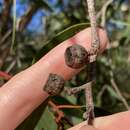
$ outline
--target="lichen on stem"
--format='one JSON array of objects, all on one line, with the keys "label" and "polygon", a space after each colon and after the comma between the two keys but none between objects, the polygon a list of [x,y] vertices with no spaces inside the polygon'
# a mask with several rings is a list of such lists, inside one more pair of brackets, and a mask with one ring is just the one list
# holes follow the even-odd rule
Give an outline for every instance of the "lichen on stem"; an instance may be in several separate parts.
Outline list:
[{"label": "lichen on stem", "polygon": [[100,43],[99,37],[97,29],[96,14],[95,8],[95,4],[94,0],[86,0],[88,7],[88,11],[90,20],[91,28],[91,35],[92,39],[91,43],[92,41],[91,48],[92,46],[91,51],[91,52],[93,55],[97,55],[98,51],[99,51]]},{"label": "lichen on stem", "polygon": [[87,119],[87,123],[90,125],[93,125],[94,119],[95,118],[94,113],[94,106],[92,94],[92,90],[93,76],[94,78],[96,74],[95,73],[95,63],[97,55],[99,50],[100,44],[100,42],[97,30],[96,14],[95,7],[94,8],[95,4],[95,1],[93,0],[86,0],[88,6],[88,10],[91,26],[91,44],[90,57],[90,61],[93,61],[93,65],[92,63],[91,65],[88,69],[88,77],[90,81],[89,87],[87,84],[85,91],[86,103],[86,109],[87,111],[85,115],[86,115],[85,118]]}]

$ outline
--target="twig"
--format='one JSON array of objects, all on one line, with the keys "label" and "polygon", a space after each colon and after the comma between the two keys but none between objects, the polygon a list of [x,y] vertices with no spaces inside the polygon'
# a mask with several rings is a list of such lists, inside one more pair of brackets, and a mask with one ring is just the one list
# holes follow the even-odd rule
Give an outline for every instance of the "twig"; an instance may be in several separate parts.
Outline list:
[{"label": "twig", "polygon": [[[53,102],[51,101],[52,100],[48,101],[48,103],[58,115],[57,116],[55,119],[58,124],[61,120],[61,119],[65,119],[68,123],[69,122],[70,125],[70,122],[64,115],[63,111],[59,110],[62,109],[78,109],[83,107],[84,106],[72,105],[57,105]],[[71,125],[72,125],[72,124],[71,123]]]},{"label": "twig", "polygon": [[97,96],[97,103],[99,107],[101,104],[101,98],[104,92],[107,88],[109,86],[105,85],[103,86],[102,87]]},{"label": "twig", "polygon": [[[32,18],[35,13],[36,13],[39,8],[40,8],[42,7],[38,7],[35,2],[35,4],[32,3],[29,8],[25,14],[26,15],[23,15],[19,21],[18,20],[16,27],[18,28],[16,29],[18,32],[22,32],[26,27]],[[3,37],[0,42],[0,45],[7,41],[10,37],[12,34],[12,29],[11,29],[8,31],[7,32]]]},{"label": "twig", "polygon": [[5,72],[0,71],[0,78],[4,78],[5,80],[9,80],[12,76]]},{"label": "twig", "polygon": [[[3,51],[3,52],[0,57],[0,69],[2,67],[9,53],[9,49],[10,50],[8,46],[6,46]],[[1,49],[2,51],[2,46]]]},{"label": "twig", "polygon": [[24,29],[28,24],[32,18],[35,13],[37,12],[40,7],[35,3],[31,3],[30,6],[27,11],[21,18],[18,23],[17,28],[18,31],[22,32]]},{"label": "twig", "polygon": [[101,9],[97,14],[97,20],[100,16],[101,18],[102,13],[104,9],[102,8],[107,8],[113,1],[114,0],[109,0],[105,2]]},{"label": "twig", "polygon": [[11,8],[12,4],[12,0],[4,0],[2,14],[2,21],[1,30],[4,35],[8,29],[8,25],[10,21],[11,18],[10,17]]},{"label": "twig", "polygon": [[72,105],[58,105],[57,108],[60,109],[78,109],[83,107],[84,106]]},{"label": "twig", "polygon": [[106,21],[106,12],[108,7],[113,1],[114,0],[109,0],[107,1],[106,1],[102,8],[97,15],[97,19],[98,18],[101,16],[101,26],[104,27],[105,27]]},{"label": "twig", "polygon": [[64,91],[68,93],[68,95],[76,94],[77,93],[81,91],[86,89],[87,85],[91,83],[87,83],[85,84],[84,84],[78,87],[70,88],[65,88]]},{"label": "twig", "polygon": [[92,94],[92,82],[89,82],[91,83],[87,85],[85,91],[86,102],[86,106],[87,112],[85,114],[85,118],[86,118],[88,122],[87,121],[88,125],[93,125],[94,119],[95,118],[94,111],[93,97]]},{"label": "twig", "polygon": [[10,50],[12,54],[13,52],[14,46],[16,38],[16,20],[17,22],[16,13],[16,0],[13,0],[13,18],[12,31],[11,45]]},{"label": "twig", "polygon": [[105,27],[106,23],[106,13],[108,6],[114,1],[112,0],[108,0],[105,5],[104,7],[103,5],[102,12],[102,17],[100,18],[102,18],[101,22],[101,26],[104,27]]},{"label": "twig", "polygon": [[13,69],[17,61],[15,58],[12,62],[11,64],[10,62],[10,64],[5,71],[8,73]]},{"label": "twig", "polygon": [[111,83],[111,84],[120,98],[122,102],[128,111],[130,108],[127,102],[123,96],[116,83],[114,79],[112,77],[110,81]]},{"label": "twig", "polygon": [[12,29],[8,30],[7,32],[2,38],[0,42],[0,45],[6,42],[10,37],[12,33]]},{"label": "twig", "polygon": [[48,103],[58,115],[57,116],[55,119],[58,124],[63,117],[64,117],[64,113],[60,110],[59,109],[58,107],[57,109],[57,105],[55,105],[52,101],[48,101]]},{"label": "twig", "polygon": [[96,58],[96,57],[97,54],[99,50],[100,44],[99,36],[98,35],[97,30],[96,15],[95,9],[94,5],[95,7],[94,3],[95,4],[94,0],[86,0],[88,5],[88,10],[90,19],[91,27],[91,33],[92,41],[90,42],[92,42],[91,46],[92,46],[91,50],[92,48],[91,52],[94,56],[95,54],[95,57],[92,57],[95,59],[93,59],[95,62]]},{"label": "twig", "polygon": [[[40,7],[41,9],[41,5],[39,8],[39,4],[38,6],[36,2],[35,4],[31,4],[25,15],[21,18],[18,24],[17,26],[16,24],[17,29],[16,30],[16,36],[14,37],[18,38],[20,34],[19,35],[19,31],[21,33],[26,27],[31,20],[33,16],[37,11]],[[12,35],[13,31],[14,30],[10,29],[9,30],[5,32],[5,33],[2,37],[0,41],[0,45],[4,44],[5,43],[9,43],[9,41]],[[0,63],[1,65],[0,66],[1,66],[5,63],[1,60],[3,62]],[[8,49],[8,53],[6,54],[9,54],[10,49]],[[13,1],[11,0],[4,0],[7,1]],[[15,30],[14,31],[15,33]]]},{"label": "twig", "polygon": [[94,74],[93,75],[95,68],[95,63],[97,55],[99,50],[100,44],[100,42],[97,30],[96,16],[95,7],[94,7],[95,5],[94,0],[86,0],[88,6],[88,10],[90,19],[91,27],[91,37],[92,39],[91,44],[90,57],[90,61],[93,61],[92,65],[88,68],[88,76],[91,82],[90,83],[86,88],[85,92],[86,100],[86,109],[88,106],[88,112],[86,112],[86,119],[88,120],[88,124],[91,125],[93,125],[94,119],[94,107],[92,93],[92,82]]}]

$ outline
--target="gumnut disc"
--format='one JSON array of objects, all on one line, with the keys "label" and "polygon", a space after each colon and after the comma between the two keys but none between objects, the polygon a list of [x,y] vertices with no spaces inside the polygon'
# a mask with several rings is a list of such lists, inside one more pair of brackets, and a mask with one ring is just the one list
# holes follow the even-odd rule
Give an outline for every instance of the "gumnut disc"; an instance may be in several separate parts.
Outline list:
[{"label": "gumnut disc", "polygon": [[81,68],[88,63],[88,53],[85,48],[77,44],[75,44],[71,46],[66,49],[65,54],[65,61],[67,65],[68,66],[72,68],[77,69]]}]

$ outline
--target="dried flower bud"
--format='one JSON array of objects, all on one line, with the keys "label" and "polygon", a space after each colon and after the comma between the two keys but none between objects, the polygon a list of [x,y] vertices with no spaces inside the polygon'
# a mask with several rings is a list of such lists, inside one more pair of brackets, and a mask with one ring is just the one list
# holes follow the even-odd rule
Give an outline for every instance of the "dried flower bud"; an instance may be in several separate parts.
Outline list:
[{"label": "dried flower bud", "polygon": [[75,69],[78,69],[82,67],[87,63],[88,63],[88,53],[85,48],[77,44],[74,45],[69,47],[68,47],[65,52],[65,61],[68,66]]},{"label": "dried flower bud", "polygon": [[47,81],[44,87],[44,91],[45,91],[52,96],[60,94],[60,93],[64,88],[65,81],[64,80],[62,77],[56,74],[52,74],[52,72],[49,76]]}]

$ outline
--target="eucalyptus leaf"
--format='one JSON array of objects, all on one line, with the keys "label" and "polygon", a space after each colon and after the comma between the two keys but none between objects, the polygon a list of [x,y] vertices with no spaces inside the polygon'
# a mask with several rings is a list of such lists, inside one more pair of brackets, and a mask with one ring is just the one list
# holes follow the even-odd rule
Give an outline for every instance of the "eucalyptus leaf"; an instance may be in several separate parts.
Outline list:
[{"label": "eucalyptus leaf", "polygon": [[111,87],[107,87],[107,89],[111,96],[118,100],[120,100],[120,98],[113,88]]},{"label": "eucalyptus leaf", "polygon": [[57,130],[57,125],[54,119],[54,117],[52,113],[50,112],[48,108],[46,108],[39,121],[36,126],[34,130],[43,130],[41,129],[46,130]]},{"label": "eucalyptus leaf", "polygon": [[73,36],[77,33],[84,29],[90,25],[89,23],[79,23],[81,24],[77,24],[70,27],[66,29],[59,33],[49,41],[46,43],[44,45],[41,50],[40,50],[36,56],[33,60],[33,62],[37,61],[39,59],[43,56],[53,48],[62,42]]}]

